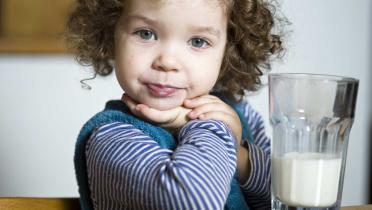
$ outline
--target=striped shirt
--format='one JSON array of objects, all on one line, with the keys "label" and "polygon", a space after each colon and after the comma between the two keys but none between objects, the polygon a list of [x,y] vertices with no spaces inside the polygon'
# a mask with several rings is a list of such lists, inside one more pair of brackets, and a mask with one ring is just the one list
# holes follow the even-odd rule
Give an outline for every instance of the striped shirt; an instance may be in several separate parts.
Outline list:
[{"label": "striped shirt", "polygon": [[[212,120],[193,120],[185,125],[178,134],[178,146],[174,151],[162,148],[150,137],[130,124],[118,122],[103,125],[95,129],[87,143],[86,151],[88,178],[92,201],[95,210],[146,209],[223,209],[226,200],[229,193],[231,181],[235,172],[236,164],[236,142],[231,131],[223,122]],[[263,122],[259,114],[252,109],[249,104],[245,102],[245,110],[244,114],[254,138],[254,143],[246,144],[250,152],[251,174],[247,181],[241,185],[247,201],[251,209],[270,209],[270,161],[269,157],[270,147],[270,141],[265,135]]]}]

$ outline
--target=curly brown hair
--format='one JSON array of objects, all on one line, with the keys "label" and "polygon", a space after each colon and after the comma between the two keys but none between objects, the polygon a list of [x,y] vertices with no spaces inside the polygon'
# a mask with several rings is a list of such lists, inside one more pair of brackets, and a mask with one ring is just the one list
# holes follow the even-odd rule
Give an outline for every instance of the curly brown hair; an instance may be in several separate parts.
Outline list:
[{"label": "curly brown hair", "polygon": [[[264,71],[270,69],[270,57],[275,54],[280,55],[283,50],[281,35],[273,34],[275,8],[272,3],[261,0],[225,0],[228,21],[227,28],[227,42],[219,76],[214,88],[214,91],[226,97],[235,101],[239,100],[245,95],[245,90],[250,91],[257,90],[261,84],[260,76],[262,76]],[[68,19],[66,29],[66,39],[70,49],[75,52],[77,61],[83,65],[93,65],[94,69],[97,74],[102,76],[110,74],[114,68],[109,61],[114,58],[114,33],[116,24],[126,6],[127,1],[121,0],[77,0],[75,7]]]}]

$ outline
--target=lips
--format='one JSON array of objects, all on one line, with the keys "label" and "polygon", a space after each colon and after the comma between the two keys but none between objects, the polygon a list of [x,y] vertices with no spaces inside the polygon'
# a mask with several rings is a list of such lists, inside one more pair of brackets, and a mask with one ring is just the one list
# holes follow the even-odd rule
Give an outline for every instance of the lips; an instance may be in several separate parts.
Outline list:
[{"label": "lips", "polygon": [[151,94],[156,97],[168,97],[174,94],[179,88],[172,86],[168,85],[156,84],[149,83],[151,84],[147,84],[147,86]]}]

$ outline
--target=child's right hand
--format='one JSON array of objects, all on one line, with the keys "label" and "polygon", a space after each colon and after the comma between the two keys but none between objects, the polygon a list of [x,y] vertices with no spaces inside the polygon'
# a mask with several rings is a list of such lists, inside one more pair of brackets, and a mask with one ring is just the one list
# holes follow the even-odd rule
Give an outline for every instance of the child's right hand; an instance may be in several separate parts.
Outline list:
[{"label": "child's right hand", "polygon": [[189,120],[187,116],[191,109],[186,108],[182,106],[177,107],[173,109],[161,111],[150,107],[144,104],[138,104],[131,98],[127,95],[123,93],[122,100],[128,107],[133,114],[142,119],[158,125],[164,128],[169,129],[177,129],[184,126]]}]

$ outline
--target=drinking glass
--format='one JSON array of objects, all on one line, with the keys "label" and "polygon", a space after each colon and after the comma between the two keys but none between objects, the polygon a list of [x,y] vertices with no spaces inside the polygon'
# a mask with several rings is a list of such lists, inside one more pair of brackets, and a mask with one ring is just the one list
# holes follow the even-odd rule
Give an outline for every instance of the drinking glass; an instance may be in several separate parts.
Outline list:
[{"label": "drinking glass", "polygon": [[327,75],[305,74],[269,74],[269,83],[270,122],[273,132],[271,148],[272,168],[271,172],[272,182],[272,209],[277,210],[333,210],[340,209],[349,133],[353,122],[359,81],[353,78]]}]

